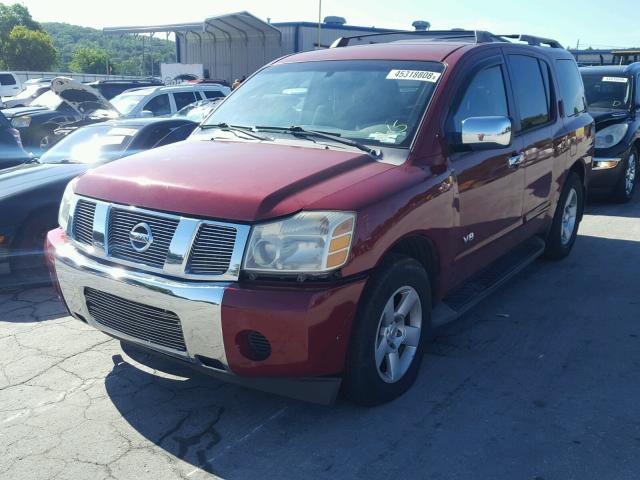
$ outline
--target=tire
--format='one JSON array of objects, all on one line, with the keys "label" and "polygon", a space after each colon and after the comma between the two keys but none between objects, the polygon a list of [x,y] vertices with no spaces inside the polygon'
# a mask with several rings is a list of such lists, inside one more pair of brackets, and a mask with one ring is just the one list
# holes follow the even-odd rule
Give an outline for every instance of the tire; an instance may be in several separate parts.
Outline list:
[{"label": "tire", "polygon": [[547,236],[544,256],[549,259],[556,260],[565,258],[571,251],[575,242],[584,207],[584,188],[580,178],[575,172],[569,172],[557,205],[552,224]]},{"label": "tire", "polygon": [[350,400],[363,406],[375,406],[391,401],[406,392],[413,384],[417,376],[431,328],[431,292],[429,279],[423,266],[412,258],[393,255],[382,262],[369,281],[359,304],[358,313],[351,337],[344,380],[345,395]]},{"label": "tire", "polygon": [[23,280],[40,280],[47,281],[49,277],[48,269],[46,263],[44,255],[44,244],[46,233],[57,226],[57,221],[54,213],[38,215],[29,219],[20,231],[12,249],[18,255],[13,255],[10,259],[10,267],[12,274]]},{"label": "tire", "polygon": [[623,161],[624,172],[612,192],[612,199],[619,203],[627,203],[633,198],[636,188],[637,180],[639,155],[637,147],[632,146]]}]

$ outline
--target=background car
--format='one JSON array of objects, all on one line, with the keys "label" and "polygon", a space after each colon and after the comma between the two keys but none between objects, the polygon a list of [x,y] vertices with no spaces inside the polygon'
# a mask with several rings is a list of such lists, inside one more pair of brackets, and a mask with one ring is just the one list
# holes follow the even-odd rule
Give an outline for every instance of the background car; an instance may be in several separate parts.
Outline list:
[{"label": "background car", "polygon": [[25,82],[23,90],[15,96],[7,98],[3,98],[2,101],[4,108],[16,108],[29,106],[32,102],[34,100],[41,95],[50,90],[50,80],[46,82],[28,83]]},{"label": "background car", "polygon": [[6,71],[0,71],[0,97],[11,97],[16,95],[22,90],[22,86],[19,78],[14,73]]},{"label": "background car", "polygon": [[595,154],[590,189],[591,193],[603,193],[609,195],[614,201],[625,202],[631,200],[636,189],[640,154],[640,118],[638,114],[640,107],[640,61],[626,66],[607,66],[585,67],[580,69],[583,80],[589,112],[596,122]]},{"label": "background car", "polygon": [[162,86],[163,84],[160,80],[152,78],[148,79],[138,80],[100,80],[84,84],[96,89],[102,96],[108,100],[110,100],[120,94],[130,89],[137,88],[155,86]]},{"label": "background car", "polygon": [[5,170],[0,175],[0,231],[0,271],[8,271],[18,276],[26,283],[33,281],[39,282],[47,278],[42,251],[45,233],[57,225],[58,207],[64,190],[69,181],[95,166],[146,150],[185,140],[197,125],[191,121],[180,119],[132,119],[128,120],[115,120],[87,126],[72,133],[44,154],[39,160]]},{"label": "background car", "polygon": [[217,107],[222,99],[214,99],[212,100],[202,100],[186,106],[172,116],[175,118],[184,118],[195,122],[199,124],[207,118],[211,112],[213,112]]},{"label": "background car", "polygon": [[83,120],[90,120],[84,123],[93,123],[119,117],[118,113],[111,104],[94,89],[68,78],[62,77],[57,77],[50,81],[51,90],[34,99],[29,107],[7,109],[3,112],[14,128],[19,130],[25,149],[36,156],[40,155],[50,144],[45,140],[59,127]]},{"label": "background car", "polygon": [[231,92],[231,88],[215,84],[184,84],[176,86],[165,86],[131,89],[117,96],[111,100],[111,104],[125,117],[143,117],[170,116],[188,105],[200,100],[223,98]]},{"label": "background car", "polygon": [[[26,162],[29,158],[28,154],[23,150],[19,132],[11,126],[9,122],[0,111],[0,170]],[[2,195],[1,190],[0,195]]]}]

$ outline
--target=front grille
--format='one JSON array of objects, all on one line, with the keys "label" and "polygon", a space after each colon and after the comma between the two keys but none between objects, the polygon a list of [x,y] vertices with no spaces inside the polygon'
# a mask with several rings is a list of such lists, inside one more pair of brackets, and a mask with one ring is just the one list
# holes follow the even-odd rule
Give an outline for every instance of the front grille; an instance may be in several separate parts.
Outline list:
[{"label": "front grille", "polygon": [[84,200],[79,200],[76,205],[75,212],[74,212],[72,229],[73,237],[78,242],[90,245],[93,243],[93,224],[96,206],[96,204],[92,202]]},{"label": "front grille", "polygon": [[184,352],[186,348],[179,317],[173,312],[135,302],[110,294],[90,288],[85,288],[85,298],[88,310],[91,315],[96,322],[117,332],[122,333],[134,338],[160,346]]},{"label": "front grille", "polygon": [[[118,208],[112,208],[109,215],[108,236],[108,247],[109,255],[117,259],[133,262],[156,268],[163,268],[172,239],[179,222],[178,218],[161,217]],[[137,252],[131,245],[129,236],[132,228],[141,222],[149,225],[153,238],[153,243],[145,252]]]},{"label": "front grille", "polygon": [[188,273],[194,274],[221,275],[228,271],[235,244],[237,231],[236,228],[212,224],[203,224],[199,229],[194,242],[189,258],[187,267]]}]

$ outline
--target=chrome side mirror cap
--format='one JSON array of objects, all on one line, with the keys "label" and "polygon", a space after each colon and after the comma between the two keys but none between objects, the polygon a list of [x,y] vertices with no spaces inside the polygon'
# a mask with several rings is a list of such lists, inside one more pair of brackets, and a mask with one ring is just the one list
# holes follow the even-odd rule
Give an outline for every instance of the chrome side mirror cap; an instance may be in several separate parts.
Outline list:
[{"label": "chrome side mirror cap", "polygon": [[508,117],[489,116],[485,117],[471,117],[462,121],[461,141],[462,145],[475,149],[487,149],[505,147],[510,146],[512,139],[512,121]]}]

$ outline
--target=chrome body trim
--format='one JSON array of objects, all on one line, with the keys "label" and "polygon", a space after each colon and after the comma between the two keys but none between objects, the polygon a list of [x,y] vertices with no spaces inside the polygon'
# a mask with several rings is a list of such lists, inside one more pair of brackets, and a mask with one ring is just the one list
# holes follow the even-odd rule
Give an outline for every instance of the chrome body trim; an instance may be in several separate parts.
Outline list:
[{"label": "chrome body trim", "polygon": [[[232,373],[229,368],[224,345],[221,318],[221,306],[225,290],[229,286],[229,282],[191,282],[177,281],[102,263],[88,257],[77,250],[72,243],[66,243],[55,250],[55,267],[60,289],[69,310],[74,315],[80,315],[93,327],[119,339],[145,347],[171,356],[198,363],[197,355],[217,360],[224,366],[227,373]],[[171,311],[179,317],[187,351],[185,352],[162,346],[127,335],[100,324],[92,318],[86,303],[85,288],[91,288],[135,302]]]},{"label": "chrome body trim", "polygon": [[[230,223],[186,217],[147,209],[108,202],[78,195],[74,195],[70,207],[70,215],[66,232],[76,248],[88,255],[117,264],[156,274],[190,280],[209,281],[234,281],[238,280],[245,248],[249,237],[251,227],[247,225]],[[109,253],[109,218],[111,209],[123,210],[156,217],[177,220],[178,224],[174,233],[162,268],[155,267],[145,264],[113,257]],[[236,229],[236,239],[227,271],[218,275],[188,273],[187,264],[194,240],[200,227],[207,224]],[[75,211],[79,200],[95,203],[96,207],[93,224],[93,246],[74,240],[73,229]]]}]

